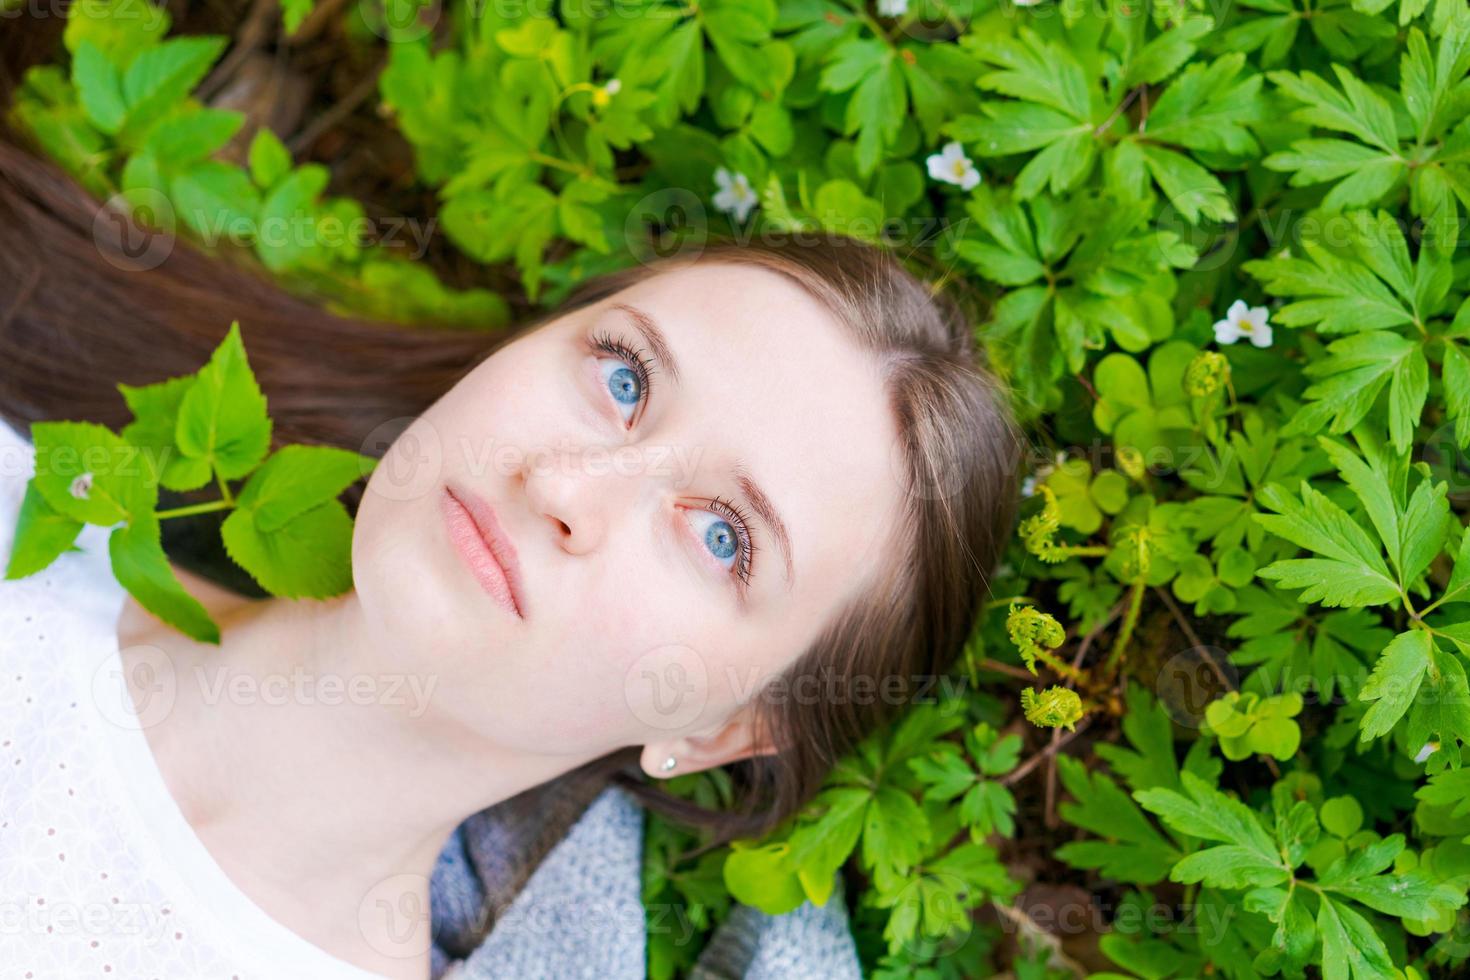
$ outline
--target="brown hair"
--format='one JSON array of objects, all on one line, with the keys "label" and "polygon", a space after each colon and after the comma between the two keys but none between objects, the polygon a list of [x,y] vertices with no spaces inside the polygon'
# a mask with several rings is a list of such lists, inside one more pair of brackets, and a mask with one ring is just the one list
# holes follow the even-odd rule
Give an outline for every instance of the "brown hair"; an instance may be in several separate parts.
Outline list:
[{"label": "brown hair", "polygon": [[[270,403],[276,443],[325,443],[370,453],[369,438],[385,421],[418,415],[510,336],[456,330],[412,328],[331,314],[306,297],[290,295],[257,269],[212,257],[180,240],[158,266],[141,272],[93,231],[101,205],[61,170],[24,149],[21,135],[0,128],[0,413],[17,426],[49,418],[86,419],[119,428],[130,419],[115,383],[142,384],[198,370],[233,320],[240,319],[253,367]],[[817,297],[885,367],[888,399],[899,429],[908,485],[898,552],[860,598],[834,618],[818,641],[800,655],[782,679],[794,690],[796,678],[937,677],[949,668],[968,636],[987,593],[987,579],[1011,530],[1020,444],[1004,392],[979,362],[970,319],[956,302],[926,286],[887,251],[840,236],[812,236],[801,241],[711,242],[697,260],[753,264],[790,276]],[[758,836],[790,817],[819,790],[832,765],[865,735],[891,720],[896,705],[888,698],[819,700],[761,698],[756,723],[783,751],[730,765],[739,806],[721,813],[664,792],[637,772],[637,747],[624,748],[552,782],[583,785],[579,799],[612,778],[645,805],[672,819],[714,829],[710,847],[737,837]],[[15,78],[29,61],[55,54],[55,31],[38,30],[12,45],[12,28],[0,53],[0,108],[8,105]],[[596,302],[668,266],[655,260],[585,282],[553,316]],[[548,784],[507,803],[530,813],[556,789]],[[195,557],[193,566],[224,581],[240,583]],[[361,484],[347,494],[350,508],[360,500]]]}]

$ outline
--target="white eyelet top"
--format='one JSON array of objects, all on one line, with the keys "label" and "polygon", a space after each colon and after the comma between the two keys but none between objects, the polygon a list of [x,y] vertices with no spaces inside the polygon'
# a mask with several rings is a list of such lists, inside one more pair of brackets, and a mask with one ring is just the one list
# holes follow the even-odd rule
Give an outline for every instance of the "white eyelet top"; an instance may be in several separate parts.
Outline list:
[{"label": "white eyelet top", "polygon": [[[88,525],[75,546],[47,568],[22,580],[0,580],[0,980],[381,980],[381,976],[334,957],[269,916],[228,878],[189,825],[159,772],[138,713],[123,677],[115,628],[126,594],[112,574],[107,548],[110,529]],[[28,441],[0,420],[0,572],[8,564],[21,502],[34,467],[34,449]]]}]

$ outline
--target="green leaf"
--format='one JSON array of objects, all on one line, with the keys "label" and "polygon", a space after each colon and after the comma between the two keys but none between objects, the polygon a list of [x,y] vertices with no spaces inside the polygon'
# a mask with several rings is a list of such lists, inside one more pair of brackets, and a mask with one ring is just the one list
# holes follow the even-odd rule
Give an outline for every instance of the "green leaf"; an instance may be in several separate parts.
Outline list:
[{"label": "green leaf", "polygon": [[127,106],[123,97],[121,78],[117,70],[107,57],[91,40],[84,38],[79,41],[73,57],[72,68],[72,79],[77,91],[78,99],[90,121],[103,133],[116,134],[121,128],[127,113]]},{"label": "green leaf", "polygon": [[1325,557],[1318,559],[1292,559],[1275,562],[1256,572],[1259,577],[1278,580],[1282,588],[1301,588],[1300,602],[1317,602],[1329,606],[1359,606],[1390,602],[1402,595],[1398,585],[1385,563],[1379,548],[1364,529],[1336,504],[1303,480],[1300,503],[1274,485],[1262,488],[1257,497],[1278,514],[1254,514],[1254,519],[1272,533]]},{"label": "green leaf", "polygon": [[977,79],[981,88],[1055,109],[1076,120],[1089,120],[1092,110],[1092,97],[1086,74],[1074,54],[1066,46],[1044,40],[1035,32],[1023,25],[1015,37],[971,35],[966,40],[981,59],[998,67]]},{"label": "green leaf", "polygon": [[251,177],[259,189],[267,192],[291,171],[292,160],[289,150],[274,132],[263,125],[257,131],[251,143],[249,151],[249,165]]},{"label": "green leaf", "polygon": [[1202,882],[1209,887],[1239,888],[1277,884],[1290,879],[1290,870],[1254,811],[1210,786],[1192,772],[1181,772],[1182,793],[1160,787],[1135,792],[1133,796],[1144,808],[1158,815],[1174,830],[1199,839],[1222,842],[1220,846],[1210,847],[1189,855],[1176,864],[1170,875],[1171,880],[1187,883]]},{"label": "green leaf", "polygon": [[1339,442],[1320,437],[1318,441],[1363,505],[1387,550],[1390,561],[1398,570],[1398,582],[1401,589],[1409,588],[1442,548],[1450,525],[1450,514],[1445,485],[1422,481],[1407,506],[1403,501],[1404,476],[1402,462],[1392,474],[1381,451],[1368,444],[1369,453],[1367,462]]},{"label": "green leaf", "polygon": [[148,129],[172,108],[186,98],[218,58],[229,41],[224,37],[192,36],[168,40],[157,46],[140,51],[128,67],[123,77],[123,94],[128,106],[128,114],[125,126],[130,133],[139,134]]},{"label": "green leaf", "polygon": [[220,640],[219,629],[203,606],[183,588],[173,571],[162,548],[159,523],[151,510],[135,515],[128,525],[114,530],[109,538],[109,552],[113,572],[119,583],[153,614],[196,640],[218,644]]},{"label": "green leaf", "polygon": [[1334,862],[1318,879],[1318,885],[1325,890],[1347,897],[1381,913],[1407,919],[1428,919],[1444,911],[1451,911],[1466,904],[1466,896],[1452,887],[1437,883],[1422,873],[1383,874],[1404,849],[1405,841],[1403,834],[1394,834],[1370,844]]},{"label": "green leaf", "polygon": [[[261,202],[256,225],[261,231],[255,243],[257,253],[268,268],[275,272],[282,272],[303,264],[317,244],[312,217],[316,214],[316,200],[325,188],[329,178],[329,172],[319,164],[304,164],[276,182]],[[446,206],[444,218],[447,231],[449,226],[448,211],[457,199]]]},{"label": "green leaf", "polygon": [[237,322],[234,322],[206,365],[198,371],[195,383],[184,393],[180,406],[176,436],[178,448],[187,457],[205,462],[224,479],[237,479],[260,464],[269,449],[272,425],[267,413],[266,404],[249,366]]},{"label": "green leaf", "polygon": [[882,867],[901,872],[917,863],[931,835],[929,820],[910,794],[895,787],[883,785],[879,787],[870,800],[865,816],[862,844],[863,860],[870,867]]},{"label": "green leaf", "polygon": [[124,440],[138,448],[145,464],[149,465],[152,476],[165,488],[176,491],[198,489],[211,479],[212,473],[206,461],[185,457],[179,451],[176,440],[179,410],[185,394],[195,381],[195,376],[188,375],[141,387],[118,384],[118,388],[136,419],[120,432]]},{"label": "green leaf", "polygon": [[14,539],[5,574],[5,579],[19,579],[44,569],[72,547],[84,524],[55,510],[47,503],[32,481],[28,485],[20,508]]},{"label": "green leaf", "polygon": [[1101,773],[1089,774],[1082,764],[1069,756],[1059,755],[1057,761],[1064,786],[1077,802],[1060,804],[1059,812],[1066,821],[1098,835],[1104,840],[1070,842],[1059,848],[1055,855],[1073,867],[1098,870],[1106,877],[1128,882],[1152,884],[1164,879],[1181,856],[1181,852],[1155,828],[1134,803],[1117,785]]},{"label": "green leaf", "polygon": [[[1180,145],[1194,150],[1217,151],[1243,156],[1258,154],[1259,146],[1247,125],[1264,119],[1265,112],[1260,93],[1262,78],[1254,73],[1236,80],[1245,65],[1244,55],[1237,52],[1224,55],[1208,65],[1197,63],[1189,65],[1163,90],[1144,123],[1143,134],[1152,141]],[[1118,143],[1117,151],[1136,146],[1132,140]]]},{"label": "green leaf", "polygon": [[1144,159],[1158,186],[1188,222],[1198,222],[1202,216],[1225,223],[1236,215],[1223,186],[1215,176],[1181,153],[1161,147],[1144,144]]},{"label": "green leaf", "polygon": [[167,166],[176,167],[202,160],[224,147],[241,127],[245,118],[242,113],[210,109],[201,109],[174,115],[160,122],[150,133],[144,148],[153,153]]},{"label": "green leaf", "polygon": [[291,598],[326,598],[344,593],[352,587],[351,553],[352,519],[340,501],[332,500],[295,515],[276,528],[268,530],[260,525],[258,513],[254,508],[237,509],[224,521],[221,531],[227,554],[272,595]]},{"label": "green leaf", "polygon": [[1193,55],[1200,41],[1214,28],[1214,21],[1207,17],[1193,17],[1184,21],[1176,27],[1160,34],[1143,46],[1128,62],[1122,87],[1130,88],[1142,83],[1157,84],[1171,75]]},{"label": "green leaf", "polygon": [[246,245],[256,228],[253,216],[258,205],[255,188],[246,174],[238,167],[219,161],[204,161],[195,164],[172,180],[172,190],[176,212],[180,220],[209,243],[231,242]]},{"label": "green leaf", "polygon": [[1323,828],[1341,838],[1350,837],[1362,827],[1364,815],[1361,805],[1352,796],[1340,796],[1324,801],[1320,809],[1319,816]]},{"label": "green leaf", "polygon": [[255,525],[263,532],[277,531],[303,513],[333,499],[359,479],[370,474],[377,460],[350,451],[328,446],[287,445],[275,452],[254,472],[236,497],[237,510],[253,510]]},{"label": "green leaf", "polygon": [[1470,447],[1470,358],[1453,341],[1445,341],[1442,371],[1445,399],[1449,417],[1455,421],[1455,441],[1460,448]]},{"label": "green leaf", "polygon": [[283,25],[288,36],[292,35],[298,30],[307,17],[316,8],[316,0],[282,0],[282,9]]},{"label": "green leaf", "polygon": [[1388,733],[1409,708],[1418,692],[1430,663],[1433,636],[1426,630],[1412,629],[1398,634],[1384,650],[1368,680],[1359,692],[1359,700],[1372,703],[1362,718],[1360,740],[1365,742]]},{"label": "green leaf", "polygon": [[1317,928],[1322,937],[1323,953],[1323,980],[1372,980],[1391,980],[1395,975],[1392,961],[1382,940],[1369,924],[1349,907],[1335,903],[1325,896],[1319,898]]},{"label": "green leaf", "polygon": [[1341,333],[1375,331],[1414,323],[1415,315],[1402,296],[1394,292],[1363,263],[1334,255],[1318,244],[1308,241],[1301,246],[1309,258],[1274,257],[1247,261],[1241,265],[1244,270],[1262,281],[1263,288],[1274,294],[1302,298],[1273,313],[1273,320],[1287,326],[1314,326],[1323,333]]},{"label": "green leaf", "polygon": [[783,841],[760,846],[750,846],[743,842],[737,842],[725,860],[723,868],[724,881],[732,896],[742,903],[758,908],[770,915],[780,915],[798,908],[806,901],[806,894],[789,860],[790,845]]},{"label": "green leaf", "polygon": [[1391,107],[1384,99],[1340,65],[1333,64],[1333,68],[1344,91],[1340,93],[1313,72],[1305,71],[1296,76],[1283,71],[1271,72],[1268,77],[1292,97],[1305,105],[1293,113],[1294,118],[1325,128],[1350,133],[1363,142],[1393,154],[1398,150],[1398,140]]},{"label": "green leaf", "polygon": [[150,474],[135,447],[131,447],[104,426],[82,422],[44,422],[32,424],[31,431],[35,452],[34,486],[53,510],[74,520],[109,527],[151,507],[158,489],[149,480]]},{"label": "green leaf", "polygon": [[171,17],[167,10],[146,0],[93,0],[87,3],[71,5],[67,10],[67,21],[63,36],[66,49],[75,55],[85,42],[93,44],[119,69],[125,69],[140,50],[154,45],[166,35],[171,25]]},{"label": "green leaf", "polygon": [[1315,401],[1284,429],[1289,434],[1314,431],[1330,420],[1332,433],[1349,432],[1366,418],[1386,385],[1389,389],[1389,411],[1390,433],[1398,451],[1403,452],[1422,411],[1427,392],[1427,363],[1421,345],[1386,331],[1374,331],[1338,340],[1327,347],[1329,356],[1309,364],[1304,371],[1310,377],[1326,379],[1310,386],[1304,394]]}]

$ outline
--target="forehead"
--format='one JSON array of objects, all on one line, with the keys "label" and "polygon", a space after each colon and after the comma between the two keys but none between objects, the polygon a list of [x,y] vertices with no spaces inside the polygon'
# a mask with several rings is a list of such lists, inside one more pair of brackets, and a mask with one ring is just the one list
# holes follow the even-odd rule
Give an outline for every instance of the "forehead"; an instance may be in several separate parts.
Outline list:
[{"label": "forehead", "polygon": [[[655,377],[648,419],[693,450],[697,486],[720,477],[725,467],[738,459],[768,494],[787,525],[791,538],[797,591],[804,599],[845,597],[881,557],[879,552],[897,513],[901,472],[896,431],[877,356],[859,347],[849,328],[797,282],[771,269],[706,262],[659,274],[620,292],[603,306],[597,317],[626,318],[613,304],[634,305],[660,325],[679,364],[679,382]],[[780,581],[780,554],[767,533],[759,561],[763,588]]]}]

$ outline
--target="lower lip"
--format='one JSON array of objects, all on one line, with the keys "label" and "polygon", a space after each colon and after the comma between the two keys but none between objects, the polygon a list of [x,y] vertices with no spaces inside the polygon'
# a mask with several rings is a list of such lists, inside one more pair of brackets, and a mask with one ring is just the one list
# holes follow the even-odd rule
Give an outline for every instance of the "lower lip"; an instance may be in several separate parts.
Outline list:
[{"label": "lower lip", "polygon": [[446,490],[442,498],[442,508],[450,536],[461,556],[484,590],[515,616],[521,616],[511,593],[505,572],[493,555],[467,510]]}]

